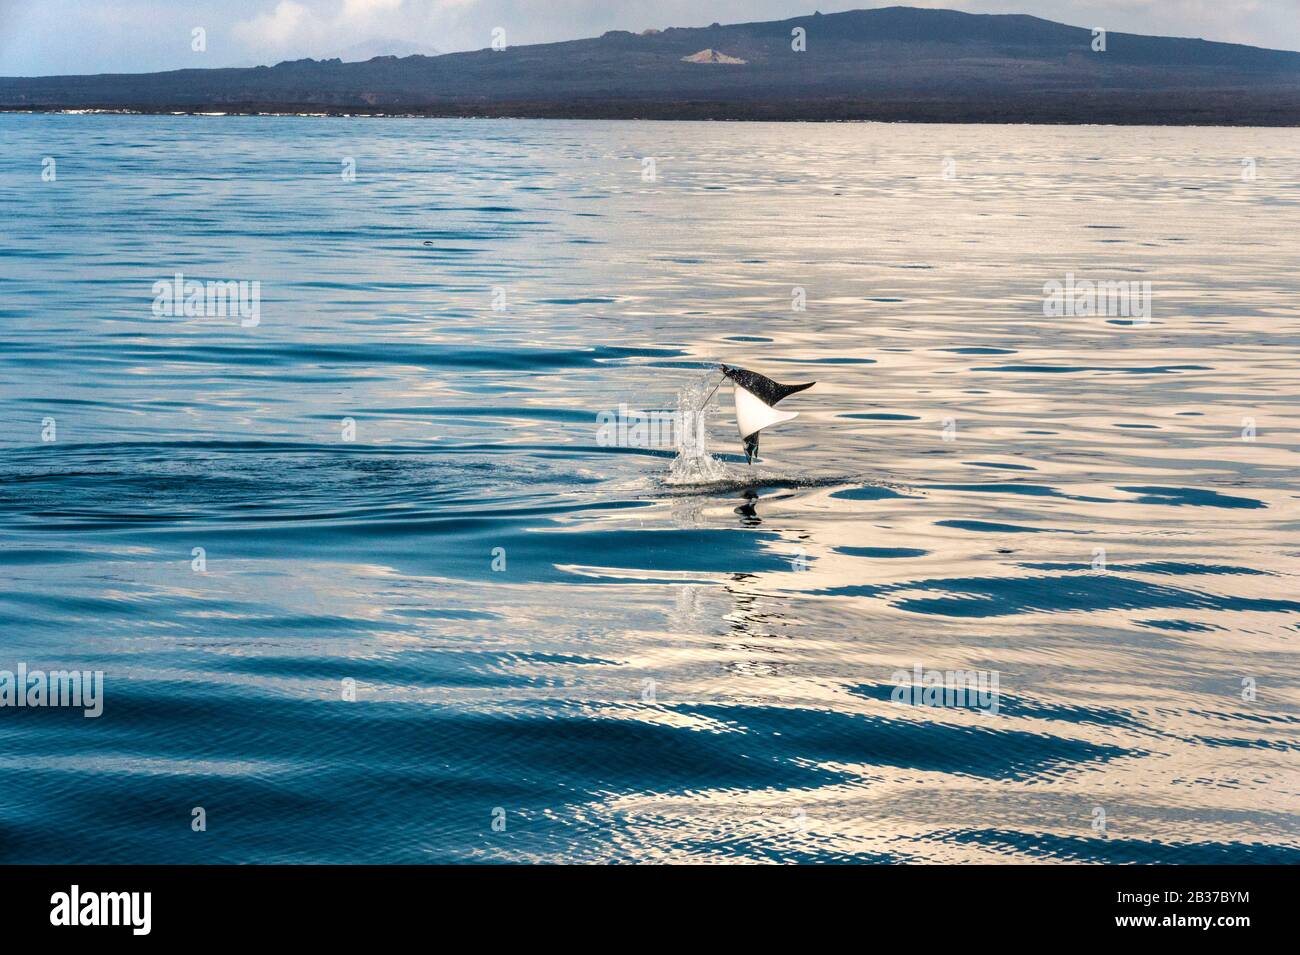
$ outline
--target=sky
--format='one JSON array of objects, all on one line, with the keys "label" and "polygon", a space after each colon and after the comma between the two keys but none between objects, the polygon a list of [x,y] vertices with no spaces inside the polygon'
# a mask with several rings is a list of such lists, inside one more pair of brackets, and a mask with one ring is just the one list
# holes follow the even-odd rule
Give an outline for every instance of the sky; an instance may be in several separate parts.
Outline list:
[{"label": "sky", "polygon": [[[250,66],[306,57],[363,58],[385,52],[451,52],[489,47],[494,28],[501,27],[510,46],[598,35],[610,29],[634,30],[780,19],[807,14],[894,5],[863,0],[531,0],[97,0],[0,0],[0,75],[44,75],[70,73],[137,72],[196,67]],[[907,0],[903,5],[957,9],[975,13],[1026,13],[1078,26],[1124,32],[1193,37],[1300,51],[1300,0]],[[205,49],[195,50],[194,30],[202,28]]]}]

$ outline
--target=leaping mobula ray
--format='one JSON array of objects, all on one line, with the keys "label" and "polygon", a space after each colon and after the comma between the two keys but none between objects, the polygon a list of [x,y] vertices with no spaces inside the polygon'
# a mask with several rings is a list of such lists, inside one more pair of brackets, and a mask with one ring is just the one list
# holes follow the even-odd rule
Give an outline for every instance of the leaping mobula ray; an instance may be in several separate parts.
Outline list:
[{"label": "leaping mobula ray", "polygon": [[816,382],[797,384],[782,384],[754,371],[723,364],[719,367],[724,376],[733,382],[737,427],[744,446],[747,463],[752,464],[757,456],[760,431],[768,426],[794,419],[799,413],[777,410],[774,405],[790,395],[811,388]]}]

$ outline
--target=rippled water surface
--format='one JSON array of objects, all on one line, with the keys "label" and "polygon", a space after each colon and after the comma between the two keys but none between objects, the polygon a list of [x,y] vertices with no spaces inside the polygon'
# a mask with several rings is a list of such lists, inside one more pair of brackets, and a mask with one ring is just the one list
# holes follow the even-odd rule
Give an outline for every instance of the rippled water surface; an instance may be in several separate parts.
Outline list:
[{"label": "rippled water surface", "polygon": [[[1300,861],[1297,320],[1300,262],[1300,143],[1294,131],[4,115],[0,141],[0,667],[103,669],[105,711],[0,707],[0,859],[11,862],[734,861]],[[707,422],[713,463],[692,481],[673,481],[673,449],[611,447],[596,430],[601,411],[667,409],[711,386],[718,360],[818,386],[787,401],[800,417],[765,434],[760,465],[745,467],[724,387]],[[153,284],[175,275],[261,282],[260,323],[155,316]],[[1151,282],[1152,318],[1044,317],[1043,286],[1077,278]],[[896,670],[996,673],[998,709],[895,702]]]}]

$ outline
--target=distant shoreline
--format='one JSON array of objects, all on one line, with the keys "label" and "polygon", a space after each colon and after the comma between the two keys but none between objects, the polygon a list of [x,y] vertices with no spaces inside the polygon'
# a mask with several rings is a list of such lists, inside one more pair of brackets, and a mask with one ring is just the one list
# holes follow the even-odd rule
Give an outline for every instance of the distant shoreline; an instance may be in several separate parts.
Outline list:
[{"label": "distant shoreline", "polygon": [[811,104],[777,103],[634,103],[619,101],[576,105],[552,103],[451,104],[404,110],[308,107],[304,104],[228,106],[213,104],[183,107],[95,106],[36,106],[0,105],[0,114],[169,116],[224,117],[278,116],[310,118],[407,119],[508,119],[821,123],[865,123],[916,124],[1293,128],[1300,127],[1300,100],[1286,95],[1274,104],[1257,99],[1234,110],[1225,103],[1174,106],[1137,97],[1109,103],[1071,104],[1050,101],[979,104],[965,102],[883,103],[840,102]]}]

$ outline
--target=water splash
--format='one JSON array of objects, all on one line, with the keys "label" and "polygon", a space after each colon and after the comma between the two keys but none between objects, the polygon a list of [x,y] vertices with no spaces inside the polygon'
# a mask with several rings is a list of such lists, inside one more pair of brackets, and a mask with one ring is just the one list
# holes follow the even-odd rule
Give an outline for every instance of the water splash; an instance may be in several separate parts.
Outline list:
[{"label": "water splash", "polygon": [[728,470],[725,464],[712,456],[708,450],[708,417],[712,401],[708,397],[718,382],[718,372],[711,370],[686,385],[677,395],[677,426],[676,430],[677,453],[665,482],[674,485],[684,485],[714,483],[726,479]]}]

